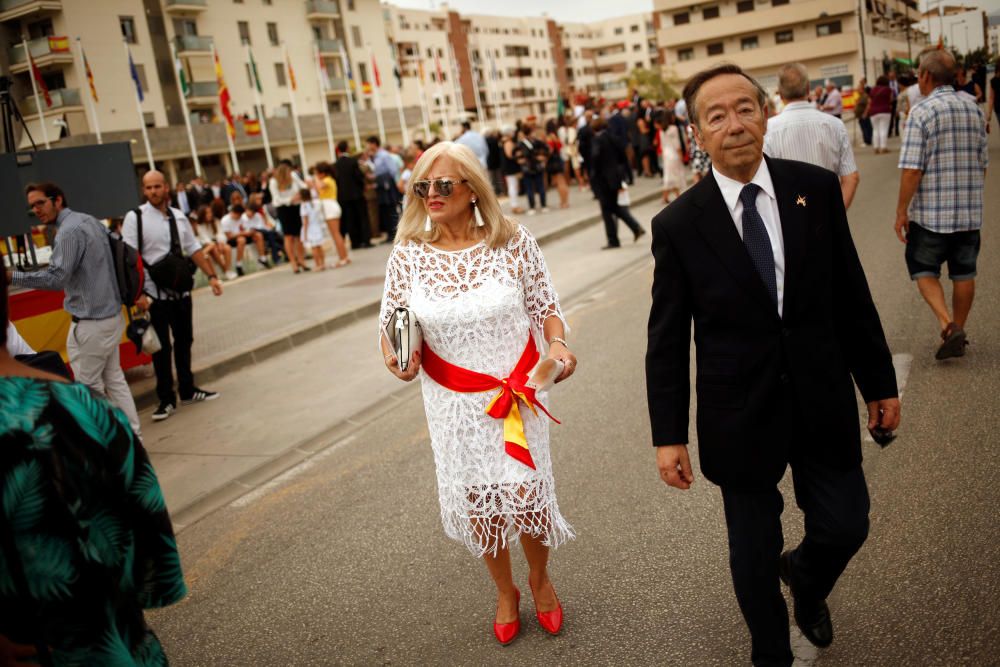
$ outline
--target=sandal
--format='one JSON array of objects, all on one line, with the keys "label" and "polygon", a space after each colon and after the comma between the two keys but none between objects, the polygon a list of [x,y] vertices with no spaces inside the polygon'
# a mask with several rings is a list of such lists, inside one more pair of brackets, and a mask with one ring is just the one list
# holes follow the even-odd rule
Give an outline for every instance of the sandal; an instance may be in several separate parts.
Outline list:
[{"label": "sandal", "polygon": [[954,322],[950,322],[941,334],[942,343],[935,355],[936,360],[942,360],[950,358],[964,356],[967,343],[967,336],[963,329]]}]

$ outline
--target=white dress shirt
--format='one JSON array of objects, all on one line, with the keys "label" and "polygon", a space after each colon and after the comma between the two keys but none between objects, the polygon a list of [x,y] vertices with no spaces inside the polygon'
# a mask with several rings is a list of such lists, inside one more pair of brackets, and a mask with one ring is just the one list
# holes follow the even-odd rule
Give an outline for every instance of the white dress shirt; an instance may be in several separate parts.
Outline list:
[{"label": "white dress shirt", "polygon": [[764,138],[764,153],[771,157],[803,161],[831,170],[841,177],[858,172],[849,135],[842,120],[818,110],[808,101],[789,102],[782,111],[768,120],[767,131]]},{"label": "white dress shirt", "polygon": [[[774,258],[777,293],[777,309],[780,317],[783,313],[783,294],[785,261],[783,247],[783,237],[777,200],[773,183],[765,160],[762,159],[756,173],[750,182],[760,186],[755,203],[771,243]],[[743,238],[742,216],[743,205],[739,197],[745,184],[723,175],[713,165],[712,170],[740,237]]]},{"label": "white dress shirt", "polygon": [[[171,241],[169,222],[166,216],[147,202],[139,207],[142,215],[143,227],[143,247],[138,249],[138,233],[136,216],[133,210],[126,214],[122,224],[122,238],[127,244],[140,250],[144,265],[154,265],[169,254]],[[191,256],[203,246],[197,239],[187,218],[180,210],[171,207],[177,226],[181,249],[185,256]],[[144,293],[155,298],[162,298],[148,270],[145,273]]]}]

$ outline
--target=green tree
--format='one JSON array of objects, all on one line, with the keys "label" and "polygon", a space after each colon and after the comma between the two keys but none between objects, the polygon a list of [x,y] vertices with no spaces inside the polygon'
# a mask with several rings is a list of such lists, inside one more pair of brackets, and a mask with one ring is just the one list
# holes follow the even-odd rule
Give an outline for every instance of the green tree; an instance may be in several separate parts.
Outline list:
[{"label": "green tree", "polygon": [[637,68],[621,79],[632,89],[636,89],[641,97],[654,100],[664,100],[681,97],[671,83],[664,79],[660,71],[641,68]]}]

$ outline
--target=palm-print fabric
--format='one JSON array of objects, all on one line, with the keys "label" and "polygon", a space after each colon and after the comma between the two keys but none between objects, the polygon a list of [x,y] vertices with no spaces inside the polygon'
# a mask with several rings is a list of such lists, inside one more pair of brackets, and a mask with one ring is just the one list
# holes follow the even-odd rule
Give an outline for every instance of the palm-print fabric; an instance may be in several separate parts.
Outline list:
[{"label": "palm-print fabric", "polygon": [[0,530],[8,532],[3,539],[16,550],[26,582],[28,599],[22,598],[4,550],[0,550],[0,633],[19,643],[48,645],[55,665],[164,665],[168,662],[154,634],[146,627],[142,609],[170,605],[186,596],[179,556],[160,486],[143,446],[134,436],[124,414],[93,394],[83,385],[15,377],[1,377],[0,390]]}]

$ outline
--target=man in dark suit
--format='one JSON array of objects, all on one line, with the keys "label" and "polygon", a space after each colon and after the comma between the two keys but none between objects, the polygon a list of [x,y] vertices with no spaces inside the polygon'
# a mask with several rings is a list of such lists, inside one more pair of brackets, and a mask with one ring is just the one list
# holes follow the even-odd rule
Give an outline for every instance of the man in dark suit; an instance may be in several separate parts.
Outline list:
[{"label": "man in dark suit", "polygon": [[[779,578],[791,587],[797,624],[813,644],[826,647],[832,640],[832,624],[825,600],[848,563],[867,537],[869,498],[862,468],[857,408],[852,376],[868,406],[868,428],[896,429],[899,422],[899,403],[891,355],[850,233],[838,179],[832,172],[804,163],[766,158],[761,151],[767,123],[765,91],[736,65],[722,65],[693,76],[683,91],[697,140],[712,158],[713,171],[654,218],[653,225],[655,268],[646,365],[648,399],[659,474],[668,485],[686,490],[694,480],[686,445],[688,439],[690,338],[693,319],[697,361],[697,433],[701,467],[705,477],[721,487],[730,548],[730,564],[737,600],[750,631],[754,665],[792,665],[788,618]],[[776,486],[790,464],[797,503],[805,514],[805,536],[799,547],[784,553],[780,517],[784,501]]]},{"label": "man in dark suit", "polygon": [[608,243],[601,249],[612,249],[620,247],[617,219],[619,218],[632,230],[635,242],[646,232],[630,212],[627,206],[618,205],[618,194],[621,189],[627,169],[627,157],[624,149],[613,135],[604,118],[597,118],[592,125],[596,133],[592,146],[592,151],[588,159],[591,170],[590,175],[592,191],[599,200]]},{"label": "man in dark suit", "polygon": [[364,196],[365,176],[361,169],[357,158],[347,153],[348,145],[346,141],[340,141],[337,146],[338,158],[334,166],[334,174],[337,185],[337,198],[342,211],[342,229],[345,236],[350,240],[352,249],[372,247],[369,220]]}]

